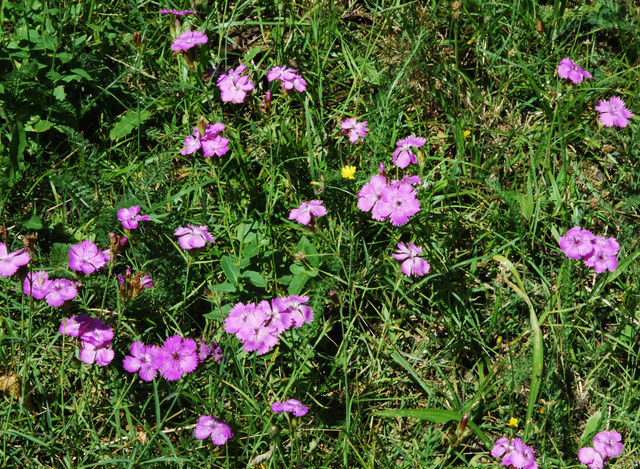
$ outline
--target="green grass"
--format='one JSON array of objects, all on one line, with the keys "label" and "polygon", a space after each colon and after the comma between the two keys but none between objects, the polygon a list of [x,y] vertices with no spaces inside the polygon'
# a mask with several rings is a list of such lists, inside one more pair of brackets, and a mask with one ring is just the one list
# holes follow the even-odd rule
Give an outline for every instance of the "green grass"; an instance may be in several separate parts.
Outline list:
[{"label": "green grass", "polygon": [[[638,374],[640,159],[637,117],[625,129],[603,128],[593,107],[616,94],[637,114],[640,3],[633,1],[367,1],[354,3],[253,1],[192,2],[23,0],[0,2],[0,226],[0,239],[13,251],[23,247],[21,238],[35,232],[38,241],[29,267],[55,277],[78,278],[68,267],[68,246],[89,238],[105,249],[110,231],[125,235],[115,215],[119,208],[138,205],[153,218],[130,233],[128,246],[106,270],[83,278],[79,296],[61,310],[21,294],[19,276],[0,278],[0,465],[9,467],[149,467],[404,468],[499,467],[488,452],[499,437],[519,437],[535,450],[539,467],[580,467],[576,453],[601,429],[621,432],[626,450],[609,466],[634,468],[640,443],[634,429],[640,424]],[[383,162],[392,177],[403,176],[390,162],[396,141],[410,134],[426,137],[418,164],[420,212],[401,228],[357,210],[357,193]],[[309,295],[315,321],[285,334],[275,350],[262,356],[242,351],[241,343],[222,328],[231,305],[289,295],[292,291]],[[121,368],[133,340],[159,344],[176,333],[218,341],[229,359],[219,365],[212,360],[178,381],[145,383]],[[97,316],[115,329],[115,360],[108,366],[86,365],[77,360],[75,339],[57,333],[61,318],[81,314]],[[621,242],[618,270],[599,274],[562,254],[557,239],[576,224]],[[183,141],[200,119],[225,123],[230,152],[222,157],[180,156]],[[194,7],[198,14],[180,18],[180,28],[205,31],[210,41],[189,51],[193,66],[170,49],[174,19],[158,9]],[[243,104],[221,103],[215,77],[243,61],[256,85]],[[432,268],[427,276],[406,278],[391,255],[400,241],[421,245]],[[193,437],[193,428],[202,413],[220,418],[231,426],[234,436],[223,448]],[[181,251],[172,232],[188,223],[207,226],[217,241],[197,254]],[[128,268],[149,273],[157,284],[132,301],[121,301],[116,276]],[[265,79],[268,68],[284,64],[297,68],[309,83],[305,93],[288,92]],[[290,209],[312,199],[323,199],[328,211],[313,231],[287,219]],[[594,75],[577,86],[557,76],[557,64],[569,56]],[[353,145],[341,134],[339,121],[357,115],[371,129],[362,143]],[[296,397],[311,408],[305,418],[271,413],[270,403]],[[354,180],[340,178],[340,168],[348,163],[357,167]],[[268,113],[259,107],[267,89],[274,93]],[[467,413],[468,428],[460,432],[459,421]]]}]

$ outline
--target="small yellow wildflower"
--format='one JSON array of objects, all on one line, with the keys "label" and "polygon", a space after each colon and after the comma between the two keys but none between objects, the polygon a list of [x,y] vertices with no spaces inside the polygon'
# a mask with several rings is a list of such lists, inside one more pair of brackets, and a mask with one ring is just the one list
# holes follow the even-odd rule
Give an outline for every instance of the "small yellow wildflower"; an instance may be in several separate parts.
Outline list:
[{"label": "small yellow wildflower", "polygon": [[502,342],[502,338],[503,337],[499,336],[496,341],[499,346]]},{"label": "small yellow wildflower", "polygon": [[466,138],[470,136],[471,135],[471,131],[469,130],[465,130],[463,136],[464,134],[464,138]]},{"label": "small yellow wildflower", "polygon": [[518,419],[511,417],[507,425],[510,426],[517,427],[518,425]]},{"label": "small yellow wildflower", "polygon": [[341,174],[343,178],[354,179],[354,175],[356,170],[356,167],[347,165],[348,166],[344,166],[341,170]]}]

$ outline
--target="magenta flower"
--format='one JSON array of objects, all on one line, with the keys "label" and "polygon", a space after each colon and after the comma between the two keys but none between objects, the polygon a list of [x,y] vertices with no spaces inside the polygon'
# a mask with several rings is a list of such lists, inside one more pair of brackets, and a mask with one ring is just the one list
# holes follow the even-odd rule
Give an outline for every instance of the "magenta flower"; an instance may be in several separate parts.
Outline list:
[{"label": "magenta flower", "polygon": [[201,148],[201,137],[200,132],[197,127],[194,127],[192,136],[186,137],[184,143],[183,142],[184,147],[180,154],[185,155],[194,153]]},{"label": "magenta flower", "polygon": [[422,249],[418,247],[414,244],[409,242],[405,245],[404,243],[397,243],[398,250],[391,256],[397,260],[404,260],[401,265],[401,269],[404,274],[409,277],[414,274],[418,276],[422,276],[429,273],[430,269],[430,264],[425,260],[417,256],[422,255]]},{"label": "magenta flower", "polygon": [[241,75],[248,67],[244,64],[237,67],[237,69],[230,69],[228,73],[220,76],[217,82],[217,85],[221,92],[221,98],[223,102],[227,102],[242,103],[246,96],[247,92],[253,90],[255,87],[249,76]]},{"label": "magenta flower", "polygon": [[583,263],[590,267],[594,267],[595,273],[601,273],[607,270],[613,272],[616,270],[618,262],[617,259],[617,255],[620,247],[619,244],[615,238],[607,238],[596,236],[592,242],[593,249],[590,255],[583,258]]},{"label": "magenta flower", "polygon": [[535,451],[526,445],[518,438],[516,438],[511,442],[506,438],[500,438],[494,445],[491,451],[491,455],[494,457],[502,457],[501,464],[504,466],[509,466],[520,469],[537,469],[538,466],[535,460]]},{"label": "magenta flower", "polygon": [[126,371],[133,373],[138,372],[141,379],[147,382],[152,381],[156,376],[157,372],[157,368],[155,368],[153,360],[153,355],[157,353],[158,347],[154,345],[146,345],[140,341],[136,341],[131,344],[130,349],[131,356],[125,356],[123,362],[123,366]]},{"label": "magenta flower", "polygon": [[195,31],[186,31],[172,42],[171,49],[175,51],[182,51],[190,49],[197,45],[205,44],[208,40],[207,36],[203,32]]},{"label": "magenta flower", "polygon": [[416,197],[417,193],[409,184],[402,183],[394,185],[390,185],[382,190],[381,199],[378,203],[380,205],[379,212],[379,216],[385,219],[388,217],[393,226],[400,226],[406,224],[411,216],[420,211],[420,204]]},{"label": "magenta flower", "polygon": [[157,368],[162,376],[169,381],[174,381],[180,378],[185,374],[189,373],[195,370],[198,364],[198,359],[196,350],[197,346],[196,342],[192,339],[184,339],[179,335],[175,335],[166,339],[164,345],[156,350],[152,355],[153,366]]},{"label": "magenta flower", "polygon": [[114,356],[114,351],[110,349],[114,335],[113,329],[109,328],[99,320],[100,326],[86,332],[81,335],[82,343],[82,349],[80,350],[79,357],[81,361],[87,364],[92,364],[95,362],[101,366],[105,366],[113,360]]},{"label": "magenta flower", "polygon": [[382,192],[387,186],[387,178],[381,174],[377,174],[372,176],[369,183],[365,184],[358,193],[358,209],[366,212],[371,210],[373,219],[380,221],[384,221],[386,219],[380,212],[382,205],[380,202],[382,198]]},{"label": "magenta flower", "polygon": [[210,437],[214,444],[220,446],[226,444],[227,440],[233,437],[233,434],[230,427],[224,422],[209,415],[202,415],[199,419],[194,431],[194,435],[196,439],[203,439]]},{"label": "magenta flower", "polygon": [[123,227],[126,229],[137,229],[139,221],[150,221],[150,216],[146,215],[139,215],[140,210],[141,210],[140,206],[131,206],[133,207],[118,209],[118,218],[122,223]]},{"label": "magenta flower", "polygon": [[181,16],[193,14],[196,14],[196,11],[192,10],[173,10],[161,9],[159,12],[162,14],[172,14],[176,16]]},{"label": "magenta flower", "polygon": [[72,245],[69,251],[70,260],[69,261],[69,267],[74,270],[81,271],[86,274],[90,274],[104,267],[109,259],[108,251],[100,251],[92,241],[86,240],[78,244]]},{"label": "magenta flower", "polygon": [[98,319],[89,317],[88,315],[81,315],[63,319],[59,328],[59,334],[68,335],[74,337],[79,337],[90,330],[96,325],[95,321],[99,321]]},{"label": "magenta flower", "polygon": [[198,339],[198,359],[201,364],[210,356],[220,365],[222,361],[227,357],[223,354],[222,349],[215,340],[209,343],[202,340],[203,339]]},{"label": "magenta flower", "polygon": [[584,447],[579,449],[578,454],[578,458],[581,463],[587,465],[591,469],[603,469],[605,459],[602,454],[597,451],[591,447]]},{"label": "magenta flower", "polygon": [[513,451],[513,447],[510,442],[508,438],[504,437],[498,440],[497,440],[493,447],[490,454],[494,457],[500,457],[504,455]]},{"label": "magenta flower", "polygon": [[187,223],[187,227],[179,227],[174,233],[174,235],[179,237],[178,241],[181,247],[186,250],[203,247],[208,242],[215,242],[214,238],[208,233],[206,226],[195,226]]},{"label": "magenta flower", "polygon": [[28,264],[31,258],[25,248],[9,253],[7,247],[4,243],[0,242],[0,277],[7,277],[13,275],[18,271],[19,267]]},{"label": "magenta flower", "polygon": [[299,327],[306,323],[311,323],[313,320],[313,312],[311,307],[304,304],[309,301],[309,296],[300,296],[292,295],[281,300],[283,301],[290,313],[293,327]]},{"label": "magenta flower", "polygon": [[625,108],[625,102],[620,97],[614,96],[607,100],[601,100],[595,108],[596,111],[599,111],[599,119],[602,124],[607,127],[617,126],[623,128],[627,126],[629,122],[629,119],[634,116],[629,110]]},{"label": "magenta flower", "polygon": [[561,237],[559,241],[562,250],[568,258],[579,259],[583,257],[588,256],[593,252],[593,240],[595,239],[595,235],[589,231],[578,226],[576,226],[568,231],[565,236]]},{"label": "magenta flower", "polygon": [[406,168],[410,163],[419,164],[416,155],[412,152],[411,148],[418,148],[422,146],[426,143],[426,139],[421,137],[416,137],[410,134],[409,136],[396,142],[397,147],[393,154],[393,161],[396,166],[400,168]]},{"label": "magenta flower", "polygon": [[275,402],[271,404],[271,408],[274,413],[278,413],[285,412],[293,413],[294,416],[299,417],[306,415],[308,412],[308,407],[304,405],[299,401],[295,399],[290,399],[284,402]]},{"label": "magenta flower", "polygon": [[326,209],[323,205],[323,201],[319,200],[312,200],[307,203],[302,203],[298,208],[290,210],[289,220],[295,220],[304,225],[307,225],[313,218],[326,215]]},{"label": "magenta flower", "polygon": [[280,67],[274,67],[268,71],[267,80],[271,82],[277,79],[281,80],[283,89],[288,90],[295,89],[299,92],[304,92],[307,84],[306,80],[293,69],[288,68],[285,66]]},{"label": "magenta flower", "polygon": [[605,457],[617,457],[621,455],[623,449],[623,445],[621,442],[621,434],[615,431],[602,431],[593,438],[594,449]]},{"label": "magenta flower", "polygon": [[279,341],[279,337],[278,332],[274,326],[270,324],[264,325],[253,330],[251,334],[244,343],[243,348],[247,352],[257,351],[258,355],[262,355],[266,353],[276,346]]},{"label": "magenta flower", "polygon": [[580,67],[576,65],[574,61],[569,58],[564,58],[566,59],[561,60],[557,69],[558,75],[563,78],[571,80],[574,83],[578,83],[582,82],[584,78],[592,78],[592,75],[587,71]]},{"label": "magenta flower", "polygon": [[44,271],[37,271],[35,272],[29,272],[26,277],[23,284],[23,293],[27,295],[32,296],[37,299],[43,299],[49,291],[52,282],[49,279],[48,273]]},{"label": "magenta flower", "polygon": [[368,130],[367,125],[368,121],[357,122],[357,118],[348,118],[340,122],[343,134],[349,136],[349,141],[352,143],[357,143],[360,139],[365,137]]},{"label": "magenta flower", "polygon": [[77,290],[75,282],[65,279],[58,279],[51,281],[48,291],[45,296],[47,304],[53,307],[59,307],[63,305],[65,301],[74,299],[77,295]]}]

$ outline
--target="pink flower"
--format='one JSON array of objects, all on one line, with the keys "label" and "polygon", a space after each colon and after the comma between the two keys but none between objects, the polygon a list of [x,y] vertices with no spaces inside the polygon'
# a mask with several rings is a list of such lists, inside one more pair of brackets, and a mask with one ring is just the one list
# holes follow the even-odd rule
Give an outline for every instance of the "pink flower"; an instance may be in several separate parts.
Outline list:
[{"label": "pink flower", "polygon": [[629,122],[629,119],[634,116],[629,110],[625,108],[625,102],[620,97],[614,96],[607,100],[601,100],[595,108],[596,111],[599,111],[599,119],[602,124],[607,127],[617,126],[623,128],[627,126]]},{"label": "pink flower", "polygon": [[229,439],[233,437],[233,434],[230,427],[224,422],[209,415],[202,415],[199,419],[194,431],[194,435],[196,439],[203,439],[210,437],[214,444],[220,446],[225,444]]},{"label": "pink flower", "polygon": [[79,337],[83,334],[91,329],[95,326],[94,318],[89,317],[88,315],[80,315],[76,317],[66,318],[62,321],[58,331],[60,334],[67,335],[74,337]]},{"label": "pink flower", "polygon": [[574,83],[578,83],[582,82],[584,78],[592,78],[592,75],[587,71],[576,65],[574,61],[569,58],[564,58],[566,59],[561,60],[557,69],[558,75],[563,78],[571,80]]},{"label": "pink flower", "polygon": [[80,360],[87,364],[92,364],[95,362],[101,366],[105,366],[113,360],[114,356],[114,351],[110,348],[114,334],[113,329],[108,327],[100,321],[100,327],[97,327],[81,335],[82,343],[82,348],[79,354]]},{"label": "pink flower", "polygon": [[195,370],[198,364],[198,359],[196,350],[197,346],[195,341],[191,339],[184,339],[179,335],[175,335],[166,339],[164,345],[156,350],[152,358],[153,366],[158,369],[163,377],[170,381],[174,381],[180,378],[185,374],[189,373]]},{"label": "pink flower", "polygon": [[174,235],[179,237],[178,241],[181,247],[186,250],[203,247],[208,242],[215,242],[214,238],[208,233],[206,226],[195,226],[187,223],[187,227],[179,227],[174,233]]},{"label": "pink flower", "polygon": [[282,299],[283,304],[286,306],[290,313],[292,322],[292,327],[299,327],[306,323],[311,323],[313,320],[313,312],[311,307],[304,304],[309,301],[309,296],[300,296],[292,295]]},{"label": "pink flower", "polygon": [[157,353],[158,347],[154,345],[146,345],[140,341],[134,341],[130,347],[131,356],[125,356],[123,362],[123,366],[126,371],[133,373],[138,372],[141,379],[147,382],[152,381],[155,377],[157,373],[157,369],[154,365],[153,359],[153,355]]},{"label": "pink flower", "polygon": [[51,282],[45,298],[47,303],[48,304],[53,307],[61,307],[66,301],[74,299],[77,295],[77,289],[75,283],[67,279],[56,279]]},{"label": "pink flower", "polygon": [[267,78],[269,82],[279,79],[281,80],[283,89],[288,90],[295,89],[299,92],[304,92],[307,84],[305,79],[297,73],[297,70],[291,69],[283,66],[281,67],[274,67],[268,71]]},{"label": "pink flower", "polygon": [[176,16],[181,16],[185,15],[196,14],[196,11],[192,10],[173,10],[161,9],[160,12],[162,14],[172,14]]},{"label": "pink flower", "polygon": [[615,431],[602,431],[593,438],[594,449],[605,457],[617,457],[621,455],[623,449],[623,445],[621,442],[621,434]]},{"label": "pink flower", "polygon": [[381,174],[377,174],[372,176],[369,182],[362,187],[358,194],[358,209],[366,212],[372,210],[372,216],[375,220],[382,221],[386,219],[379,213],[381,206],[380,201],[382,198],[382,192],[387,186],[387,178]]},{"label": "pink flower", "polygon": [[500,457],[504,455],[513,451],[513,447],[510,442],[508,438],[504,437],[498,440],[497,440],[493,447],[490,454],[494,457]]},{"label": "pink flower", "polygon": [[578,458],[581,463],[587,465],[591,469],[603,469],[604,465],[604,459],[603,455],[591,447],[584,447],[579,449],[578,454]]},{"label": "pink flower", "polygon": [[565,236],[561,237],[559,241],[562,250],[568,258],[579,259],[583,257],[588,256],[593,252],[593,246],[592,242],[595,238],[595,235],[589,231],[578,226],[576,226],[568,231]]},{"label": "pink flower", "polygon": [[201,148],[201,137],[200,132],[197,127],[194,127],[192,136],[186,137],[183,143],[184,147],[180,154],[185,155],[194,153]]},{"label": "pink flower", "polygon": [[118,211],[118,218],[122,223],[123,227],[126,229],[137,229],[139,221],[150,221],[150,216],[146,215],[139,215],[140,210],[141,210],[140,206],[134,206],[127,208],[123,208]]},{"label": "pink flower", "polygon": [[37,299],[43,299],[49,291],[52,282],[49,279],[48,273],[44,271],[28,272],[23,284],[23,293],[27,295],[32,296]]},{"label": "pink flower", "polygon": [[100,251],[94,243],[88,240],[85,240],[78,244],[72,245],[69,251],[70,260],[69,261],[69,267],[74,270],[81,271],[86,274],[90,274],[104,267],[109,259],[109,256],[104,251]]},{"label": "pink flower", "polygon": [[422,249],[418,247],[414,244],[409,242],[405,245],[404,243],[397,243],[398,250],[391,256],[397,260],[405,260],[401,265],[401,269],[404,274],[409,277],[414,274],[418,276],[422,276],[429,273],[430,265],[427,261],[417,256],[422,255]]},{"label": "pink flower", "polygon": [[509,466],[520,469],[537,469],[538,466],[535,460],[535,451],[526,445],[518,438],[516,438],[511,442],[506,438],[502,438],[495,443],[490,454],[494,457],[502,457],[501,464],[504,466]]},{"label": "pink flower", "polygon": [[207,36],[203,32],[195,31],[186,31],[172,42],[171,49],[175,51],[181,51],[190,49],[197,45],[205,44],[208,40]]},{"label": "pink flower", "polygon": [[20,266],[26,265],[30,261],[30,257],[25,248],[9,253],[6,245],[0,242],[0,277],[5,277],[10,276],[16,273]]},{"label": "pink flower", "polygon": [[389,218],[390,222],[395,226],[400,226],[406,224],[411,216],[420,211],[420,204],[416,197],[417,193],[409,184],[405,183],[401,183],[396,185],[390,185],[383,189],[381,196],[379,214],[384,219]]},{"label": "pink flower", "polygon": [[323,205],[323,201],[319,200],[312,200],[307,203],[302,203],[298,208],[290,210],[289,220],[295,220],[304,225],[309,224],[313,217],[323,216],[327,214],[326,209]]},{"label": "pink flower", "polygon": [[271,408],[274,413],[278,413],[285,412],[293,413],[294,416],[299,417],[306,415],[308,412],[308,407],[304,405],[299,401],[295,399],[290,399],[284,402],[275,402],[271,404]]},{"label": "pink flower", "polygon": [[416,137],[410,134],[409,136],[396,142],[397,147],[393,154],[393,161],[396,166],[400,168],[406,168],[410,163],[417,164],[418,162],[416,155],[411,150],[412,147],[418,148],[422,146],[426,143],[426,139],[421,137]]},{"label": "pink flower", "polygon": [[217,85],[221,92],[221,98],[223,102],[227,102],[242,103],[246,96],[247,92],[253,90],[255,87],[249,76],[240,75],[247,69],[247,65],[239,65],[236,70],[230,69],[228,73],[220,76],[217,82]]},{"label": "pink flower", "polygon": [[613,272],[616,270],[618,262],[617,259],[617,255],[620,247],[616,239],[617,238],[607,238],[596,236],[592,242],[593,249],[590,255],[583,258],[583,263],[590,267],[594,267],[595,273],[601,273],[607,270]]},{"label": "pink flower", "polygon": [[352,143],[356,143],[360,139],[365,137],[368,130],[367,125],[368,121],[357,122],[357,118],[348,118],[340,122],[343,134],[349,136],[349,141]]},{"label": "pink flower", "polygon": [[227,358],[222,352],[222,348],[214,341],[208,343],[199,338],[198,343],[198,359],[201,364],[210,356],[219,364],[221,364],[222,360]]}]

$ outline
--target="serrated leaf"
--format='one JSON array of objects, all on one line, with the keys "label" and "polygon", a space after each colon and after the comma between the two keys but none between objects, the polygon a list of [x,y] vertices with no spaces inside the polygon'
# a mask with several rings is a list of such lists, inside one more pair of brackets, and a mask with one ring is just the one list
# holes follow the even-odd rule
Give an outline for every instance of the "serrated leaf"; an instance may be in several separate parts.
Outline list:
[{"label": "serrated leaf", "polygon": [[255,271],[248,270],[242,272],[242,276],[248,279],[251,284],[259,288],[264,288],[268,285],[266,281],[261,275],[261,274]]},{"label": "serrated leaf", "polygon": [[66,93],[64,87],[64,85],[59,85],[54,88],[54,89],[52,93],[55,98],[59,101],[63,101],[66,97]]},{"label": "serrated leaf", "polygon": [[111,130],[109,135],[111,140],[118,140],[126,136],[151,116],[151,111],[144,111],[140,113],[133,111],[126,111],[116,125]]},{"label": "serrated leaf", "polygon": [[220,263],[221,267],[228,281],[235,285],[237,284],[239,273],[239,267],[235,264],[233,259],[228,255],[222,257]]}]

